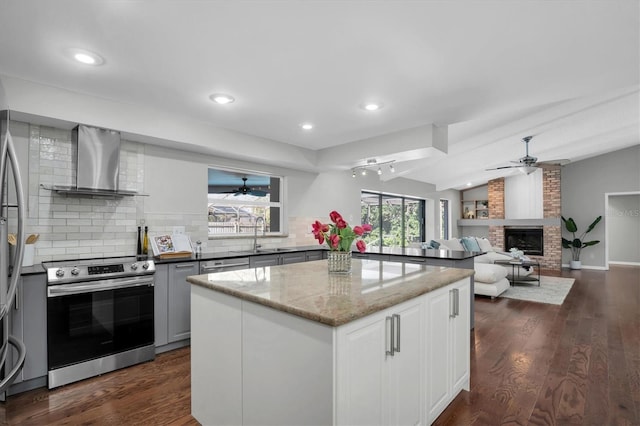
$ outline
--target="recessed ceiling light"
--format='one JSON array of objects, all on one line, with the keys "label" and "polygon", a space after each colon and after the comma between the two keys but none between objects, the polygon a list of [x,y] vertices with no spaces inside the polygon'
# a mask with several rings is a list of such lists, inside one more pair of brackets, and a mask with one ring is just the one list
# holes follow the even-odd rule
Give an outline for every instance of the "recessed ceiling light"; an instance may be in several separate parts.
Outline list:
[{"label": "recessed ceiling light", "polygon": [[314,127],[312,123],[303,123],[299,126],[303,129],[306,130],[310,130]]},{"label": "recessed ceiling light", "polygon": [[93,52],[87,50],[74,48],[69,50],[71,55],[74,60],[83,64],[88,65],[92,65],[96,66],[101,65],[105,62],[103,58],[99,55]]},{"label": "recessed ceiling light", "polygon": [[225,94],[220,93],[216,93],[209,96],[210,99],[214,102],[218,104],[224,105],[225,104],[233,103],[235,100],[232,96]]},{"label": "recessed ceiling light", "polygon": [[382,104],[381,103],[377,103],[369,102],[361,105],[361,108],[368,111],[376,111],[382,108]]},{"label": "recessed ceiling light", "polygon": [[469,181],[466,185],[469,187],[472,185],[471,181],[470,183]]}]

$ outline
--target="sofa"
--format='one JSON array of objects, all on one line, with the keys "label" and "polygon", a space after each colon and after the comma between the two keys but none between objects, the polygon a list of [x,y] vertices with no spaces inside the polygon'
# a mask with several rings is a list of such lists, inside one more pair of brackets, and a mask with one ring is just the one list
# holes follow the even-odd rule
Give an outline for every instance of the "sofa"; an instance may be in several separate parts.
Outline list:
[{"label": "sofa", "polygon": [[[503,252],[499,249],[492,246],[488,239],[479,237],[465,237],[460,239],[457,238],[432,240],[427,244],[428,247],[437,249],[482,252],[483,254],[479,255],[474,258],[474,294],[479,295],[488,296],[493,299],[501,294],[510,287],[510,283],[506,276],[513,270],[511,265],[504,265],[493,264],[497,260],[510,260],[514,258],[508,253]],[[520,268],[519,272],[521,277],[528,275],[532,272],[530,269]]]}]

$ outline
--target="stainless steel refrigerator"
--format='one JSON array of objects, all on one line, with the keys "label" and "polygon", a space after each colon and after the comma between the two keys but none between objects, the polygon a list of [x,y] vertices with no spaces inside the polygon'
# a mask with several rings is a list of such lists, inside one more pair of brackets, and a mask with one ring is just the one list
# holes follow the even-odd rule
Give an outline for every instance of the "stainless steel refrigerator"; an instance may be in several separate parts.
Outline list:
[{"label": "stainless steel refrigerator", "polygon": [[[0,111],[0,260],[0,332],[2,337],[0,351],[0,399],[4,399],[5,392],[20,373],[26,356],[26,348],[23,342],[11,335],[11,315],[16,299],[20,282],[21,267],[23,258],[25,238],[24,231],[25,213],[24,209],[25,203],[19,164],[9,126],[10,111]],[[11,256],[8,241],[11,230],[12,240],[15,244]]]}]

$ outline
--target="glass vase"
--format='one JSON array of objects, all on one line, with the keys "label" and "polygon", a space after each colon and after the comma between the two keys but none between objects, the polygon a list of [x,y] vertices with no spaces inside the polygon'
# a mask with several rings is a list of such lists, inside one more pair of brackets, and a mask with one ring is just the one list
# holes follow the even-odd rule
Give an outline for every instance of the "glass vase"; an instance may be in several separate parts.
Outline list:
[{"label": "glass vase", "polygon": [[352,253],[349,251],[345,252],[341,251],[329,251],[328,256],[328,269],[329,273],[346,274],[351,273],[351,265]]}]

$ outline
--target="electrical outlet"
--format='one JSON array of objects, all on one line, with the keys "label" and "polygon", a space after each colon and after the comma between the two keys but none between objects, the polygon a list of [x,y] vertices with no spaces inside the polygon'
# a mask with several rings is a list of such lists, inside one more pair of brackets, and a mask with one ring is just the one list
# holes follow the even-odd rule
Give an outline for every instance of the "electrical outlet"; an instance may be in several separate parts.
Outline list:
[{"label": "electrical outlet", "polygon": [[180,234],[180,235],[185,233],[185,227],[183,226],[174,226],[173,229],[173,234],[177,234],[176,235]]}]

